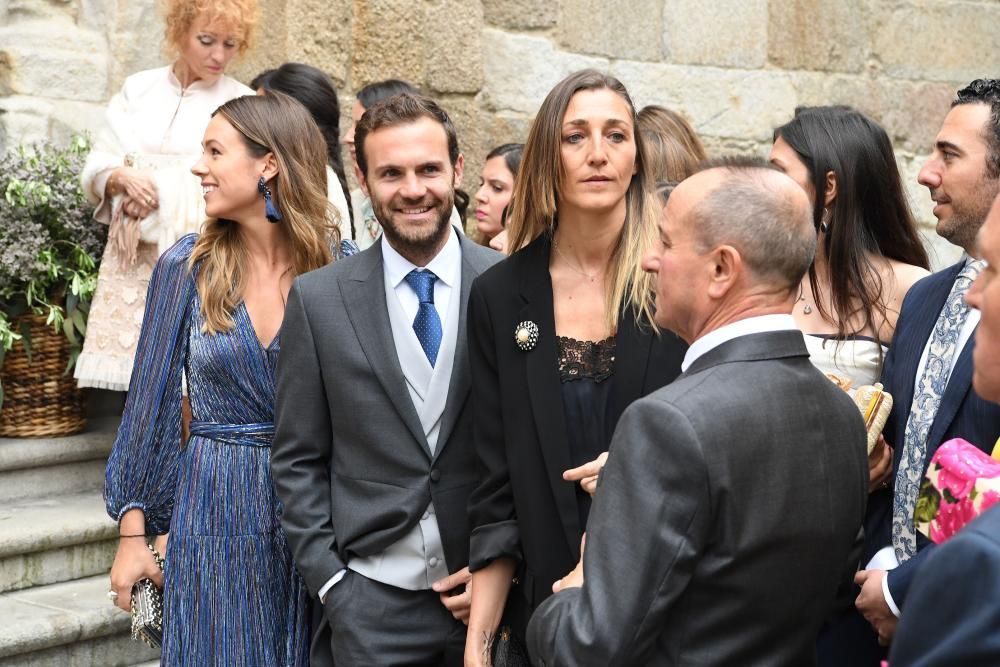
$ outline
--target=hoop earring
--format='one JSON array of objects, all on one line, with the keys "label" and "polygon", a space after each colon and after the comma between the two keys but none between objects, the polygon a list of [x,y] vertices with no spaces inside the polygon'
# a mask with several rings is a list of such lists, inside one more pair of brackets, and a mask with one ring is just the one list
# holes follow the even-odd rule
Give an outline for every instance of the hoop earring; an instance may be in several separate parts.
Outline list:
[{"label": "hoop earring", "polygon": [[277,209],[272,200],[272,194],[263,176],[258,179],[257,188],[262,195],[265,202],[265,213],[267,220],[273,224],[282,220],[282,216],[279,210]]},{"label": "hoop earring", "polygon": [[819,230],[823,233],[827,233],[831,216],[831,212],[829,208],[824,208],[823,212],[819,226]]}]

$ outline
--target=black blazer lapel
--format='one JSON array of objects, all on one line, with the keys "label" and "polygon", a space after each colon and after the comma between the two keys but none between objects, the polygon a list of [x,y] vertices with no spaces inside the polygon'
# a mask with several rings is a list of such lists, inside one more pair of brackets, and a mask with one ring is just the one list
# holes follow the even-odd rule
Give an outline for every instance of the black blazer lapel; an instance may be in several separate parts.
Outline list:
[{"label": "black blazer lapel", "polygon": [[555,329],[552,287],[548,267],[551,243],[544,234],[532,244],[532,253],[521,280],[521,295],[525,303],[518,316],[518,322],[510,322],[510,345],[515,346],[514,336],[517,325],[523,321],[534,322],[538,328],[538,341],[534,348],[523,353],[529,398],[540,445],[552,491],[570,551],[575,556],[579,556],[579,542],[582,528],[579,524],[579,514],[574,485],[562,479],[562,472],[572,467],[561,395],[561,386],[557,365],[558,354]]},{"label": "black blazer lapel", "polygon": [[[655,334],[643,335],[636,322],[634,312],[626,307],[620,314],[615,346],[615,356],[614,369],[615,379],[611,389],[611,418],[607,423],[612,430],[626,407],[645,394],[646,378],[652,346],[656,339]],[[611,441],[612,433],[606,433],[607,441]]]},{"label": "black blazer lapel", "polygon": [[340,287],[346,311],[370,365],[400,416],[429,458],[431,453],[418,415],[410,397],[395,347],[387,307],[383,274],[381,246],[377,244],[360,256],[357,269],[349,276],[340,279]]},{"label": "black blazer lapel", "polygon": [[470,254],[471,241],[460,233],[459,237],[462,250],[462,261],[459,316],[459,323],[456,340],[455,356],[445,409],[443,414],[434,458],[437,459],[446,446],[463,407],[468,398],[471,386],[471,380],[467,344],[467,317],[469,295],[473,281],[487,267],[477,267]]}]

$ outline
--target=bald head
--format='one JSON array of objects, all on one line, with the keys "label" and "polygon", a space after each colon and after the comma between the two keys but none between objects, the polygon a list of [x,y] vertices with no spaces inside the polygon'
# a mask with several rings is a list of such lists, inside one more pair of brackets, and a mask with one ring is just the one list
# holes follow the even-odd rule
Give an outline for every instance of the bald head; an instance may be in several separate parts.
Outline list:
[{"label": "bald head", "polygon": [[726,244],[735,248],[755,280],[790,291],[796,289],[813,260],[816,246],[816,234],[812,224],[810,204],[804,191],[788,176],[757,160],[728,160],[700,171],[680,184],[671,197],[681,199],[687,204],[687,212],[676,211],[692,227],[702,253]]}]

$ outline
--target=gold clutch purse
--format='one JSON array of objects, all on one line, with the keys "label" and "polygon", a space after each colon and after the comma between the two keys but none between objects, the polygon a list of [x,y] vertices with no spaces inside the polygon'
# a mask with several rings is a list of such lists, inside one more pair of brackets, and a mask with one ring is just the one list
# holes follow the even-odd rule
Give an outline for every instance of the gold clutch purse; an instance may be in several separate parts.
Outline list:
[{"label": "gold clutch purse", "polygon": [[867,452],[871,455],[875,447],[887,421],[893,405],[893,399],[892,395],[884,391],[881,383],[859,387],[856,391],[853,398],[862,414],[867,432]]}]

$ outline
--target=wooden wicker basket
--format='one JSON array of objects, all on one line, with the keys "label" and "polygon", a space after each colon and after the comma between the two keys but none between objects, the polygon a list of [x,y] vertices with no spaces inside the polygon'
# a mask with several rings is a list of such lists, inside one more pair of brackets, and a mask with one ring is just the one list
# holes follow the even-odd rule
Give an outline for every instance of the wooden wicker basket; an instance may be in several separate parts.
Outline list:
[{"label": "wooden wicker basket", "polygon": [[47,437],[68,435],[82,431],[86,424],[83,394],[72,375],[65,372],[70,356],[70,343],[64,336],[53,331],[43,316],[33,315],[23,316],[30,329],[32,356],[30,364],[23,345],[18,343],[7,353],[0,373],[4,391],[4,400],[0,415],[0,437]]}]

